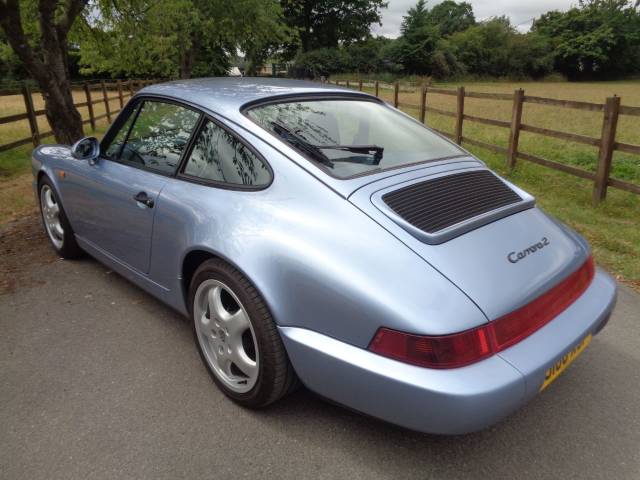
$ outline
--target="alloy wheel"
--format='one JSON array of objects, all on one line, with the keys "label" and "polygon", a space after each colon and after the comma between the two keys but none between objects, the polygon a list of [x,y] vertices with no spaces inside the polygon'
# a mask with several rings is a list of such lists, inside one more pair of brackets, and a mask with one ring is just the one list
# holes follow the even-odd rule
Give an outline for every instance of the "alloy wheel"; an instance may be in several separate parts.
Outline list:
[{"label": "alloy wheel", "polygon": [[60,215],[60,207],[50,186],[45,184],[41,189],[40,196],[41,209],[46,231],[51,241],[58,250],[62,248],[64,240],[64,230],[62,226]]},{"label": "alloy wheel", "polygon": [[194,319],[198,340],[208,364],[215,375],[225,386],[238,393],[246,393],[256,385],[259,369],[259,353],[255,333],[248,314],[238,298],[228,286],[214,278],[200,283],[194,298]]}]

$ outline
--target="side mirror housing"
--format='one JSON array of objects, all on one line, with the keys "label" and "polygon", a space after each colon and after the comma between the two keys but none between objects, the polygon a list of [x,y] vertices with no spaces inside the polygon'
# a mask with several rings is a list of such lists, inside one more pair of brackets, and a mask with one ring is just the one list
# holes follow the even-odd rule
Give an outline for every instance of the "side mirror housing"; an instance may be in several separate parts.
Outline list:
[{"label": "side mirror housing", "polygon": [[71,153],[74,158],[81,160],[87,160],[93,164],[100,155],[100,144],[97,138],[93,137],[85,137],[75,143],[71,148]]}]

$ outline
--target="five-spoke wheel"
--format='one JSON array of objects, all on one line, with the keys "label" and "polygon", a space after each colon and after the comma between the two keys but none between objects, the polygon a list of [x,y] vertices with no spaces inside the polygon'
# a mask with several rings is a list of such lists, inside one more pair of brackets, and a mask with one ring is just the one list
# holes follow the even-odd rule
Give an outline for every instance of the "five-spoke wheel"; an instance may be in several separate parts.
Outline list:
[{"label": "five-spoke wheel", "polygon": [[76,242],[75,235],[67,218],[59,197],[50,179],[46,175],[41,177],[38,186],[38,191],[41,214],[43,224],[52,246],[61,257],[69,259],[75,258],[81,255],[82,251]]},{"label": "five-spoke wheel", "polygon": [[54,246],[58,249],[62,248],[64,240],[64,230],[61,224],[60,217],[60,208],[53,193],[52,189],[49,185],[45,184],[41,187],[40,197],[40,201],[44,224],[47,233]]},{"label": "five-spoke wheel", "polygon": [[242,405],[250,407],[260,407],[268,405],[283,396],[297,385],[297,380],[274,321],[262,297],[252,284],[237,269],[220,259],[213,258],[202,263],[194,273],[190,283],[189,298],[194,335],[201,356],[214,381],[225,394]]},{"label": "five-spoke wheel", "polygon": [[258,376],[259,364],[259,355],[255,333],[245,309],[236,295],[232,292],[228,286],[217,280],[211,279],[203,282],[199,285],[195,295],[194,306],[194,319],[196,323],[197,337],[206,359],[210,367],[221,381],[230,389],[242,393],[249,391],[254,387]]}]

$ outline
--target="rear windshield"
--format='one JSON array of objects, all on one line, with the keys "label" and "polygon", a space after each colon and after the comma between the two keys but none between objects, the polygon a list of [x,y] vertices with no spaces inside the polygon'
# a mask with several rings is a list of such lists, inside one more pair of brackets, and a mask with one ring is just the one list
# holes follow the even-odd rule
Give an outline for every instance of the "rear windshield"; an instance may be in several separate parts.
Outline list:
[{"label": "rear windshield", "polygon": [[455,145],[387,106],[373,101],[346,99],[324,99],[291,101],[256,106],[247,111],[247,115],[262,127],[281,138],[312,160],[320,164],[336,177],[345,178],[420,162],[461,155],[462,151]]}]

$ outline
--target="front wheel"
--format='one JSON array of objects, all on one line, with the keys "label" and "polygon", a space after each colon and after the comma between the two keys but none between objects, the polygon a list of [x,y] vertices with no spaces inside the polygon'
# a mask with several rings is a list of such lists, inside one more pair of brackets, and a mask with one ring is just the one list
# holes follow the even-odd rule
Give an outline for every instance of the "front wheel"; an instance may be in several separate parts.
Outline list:
[{"label": "front wheel", "polygon": [[82,255],[82,251],[76,241],[74,233],[69,223],[59,198],[50,180],[45,175],[39,183],[39,198],[41,217],[44,227],[52,246],[57,254],[66,259],[76,258]]},{"label": "front wheel", "polygon": [[229,397],[244,406],[257,408],[265,406],[281,398],[295,386],[296,378],[274,322],[261,296],[248,280],[233,267],[218,259],[213,259],[203,263],[196,271],[191,282],[189,296],[194,336],[202,359],[217,386]]}]

